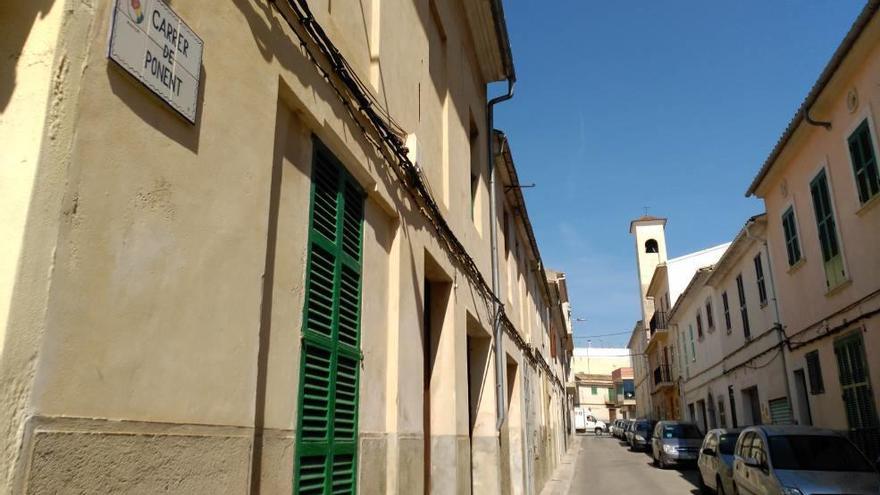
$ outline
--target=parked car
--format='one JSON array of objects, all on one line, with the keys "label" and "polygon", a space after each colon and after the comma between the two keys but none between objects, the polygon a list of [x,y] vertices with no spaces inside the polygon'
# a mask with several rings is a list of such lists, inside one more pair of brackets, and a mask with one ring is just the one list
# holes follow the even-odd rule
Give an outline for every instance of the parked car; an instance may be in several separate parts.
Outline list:
[{"label": "parked car", "polygon": [[736,444],[733,468],[733,493],[744,494],[794,495],[822,493],[829,494],[875,495],[880,493],[880,476],[876,467],[847,438],[833,431],[803,426],[755,426],[744,429]]},{"label": "parked car", "polygon": [[609,427],[609,431],[611,435],[617,438],[620,438],[623,426],[626,420],[624,419],[617,419],[612,422],[611,426]]},{"label": "parked car", "polygon": [[624,427],[624,430],[622,434],[622,440],[628,445],[631,437],[633,433],[633,426],[637,420],[635,419],[629,419]]},{"label": "parked car", "polygon": [[649,420],[637,420],[632,427],[632,434],[629,438],[629,444],[630,450],[646,450],[650,448],[650,437],[656,422]]},{"label": "parked car", "polygon": [[651,437],[651,445],[653,464],[661,469],[673,464],[693,464],[697,462],[699,450],[704,437],[694,423],[678,421],[661,421],[656,424]]},{"label": "parked car", "polygon": [[626,428],[630,421],[630,419],[622,419],[619,424],[616,437],[619,439],[623,440],[625,438],[625,434]]},{"label": "parked car", "polygon": [[736,429],[713,429],[708,432],[703,442],[698,459],[698,467],[700,471],[700,485],[702,493],[708,493],[713,491],[719,495],[733,495],[732,472],[735,445],[742,429]]}]

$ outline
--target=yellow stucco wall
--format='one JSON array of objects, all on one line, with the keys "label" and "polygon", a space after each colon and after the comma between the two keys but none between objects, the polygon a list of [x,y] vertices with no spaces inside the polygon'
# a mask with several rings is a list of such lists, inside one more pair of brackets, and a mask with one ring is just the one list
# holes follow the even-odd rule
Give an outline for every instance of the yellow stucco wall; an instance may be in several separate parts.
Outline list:
[{"label": "yellow stucco wall", "polygon": [[[295,436],[301,319],[313,135],[319,137],[367,191],[364,236],[360,434],[361,492],[422,492],[423,428],[422,289],[428,267],[448,282],[450,291],[431,384],[431,454],[448,460],[431,471],[451,494],[473,481],[478,489],[497,492],[503,479],[515,494],[547,477],[562,454],[562,394],[507,340],[508,369],[529,377],[530,388],[519,378],[510,407],[520,426],[507,434],[511,470],[499,470],[493,358],[486,360],[472,436],[468,410],[467,335],[490,336],[488,307],[448,256],[396,180],[353,124],[332,90],[301,51],[285,21],[270,4],[240,0],[226,3],[174,2],[171,6],[205,42],[197,125],[190,125],[105,57],[112,1],[56,3],[33,28],[23,53],[44,54],[31,69],[19,62],[16,83],[0,132],[27,164],[10,177],[16,193],[1,199],[14,242],[0,265],[0,294],[10,316],[2,366],[5,388],[4,445],[10,478],[3,486],[36,492],[66,489],[109,491],[136,487],[149,492],[172,482],[189,492],[219,493],[247,486],[254,471],[265,493],[290,493]],[[485,92],[463,11],[440,3],[435,16],[427,3],[313,3],[316,17],[403,128],[418,139],[420,163],[450,225],[488,280],[490,220],[484,162],[474,221],[470,212],[470,120],[480,133],[476,157],[485,157]],[[548,320],[540,318],[544,303],[530,262],[510,257],[501,286],[518,287],[509,312],[523,337],[545,349]],[[438,19],[445,35],[445,56],[436,54]],[[9,15],[22,20],[35,14],[27,9]],[[522,256],[530,256],[520,225]],[[43,114],[19,111],[30,107],[47,108]],[[13,290],[16,275],[28,283]],[[541,454],[527,461],[527,448]],[[24,135],[7,134],[13,126]]]}]

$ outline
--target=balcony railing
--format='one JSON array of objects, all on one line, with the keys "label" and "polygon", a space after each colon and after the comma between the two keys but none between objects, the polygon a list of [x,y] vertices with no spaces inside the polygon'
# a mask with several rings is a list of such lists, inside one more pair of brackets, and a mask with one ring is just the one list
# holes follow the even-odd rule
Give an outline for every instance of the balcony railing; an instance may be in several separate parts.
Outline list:
[{"label": "balcony railing", "polygon": [[656,331],[666,331],[668,327],[667,326],[667,313],[664,311],[656,311],[651,318],[649,323],[650,335],[653,336]]},{"label": "balcony railing", "polygon": [[654,377],[653,384],[655,389],[667,385],[671,385],[672,382],[669,365],[658,365],[654,370],[653,379]]}]

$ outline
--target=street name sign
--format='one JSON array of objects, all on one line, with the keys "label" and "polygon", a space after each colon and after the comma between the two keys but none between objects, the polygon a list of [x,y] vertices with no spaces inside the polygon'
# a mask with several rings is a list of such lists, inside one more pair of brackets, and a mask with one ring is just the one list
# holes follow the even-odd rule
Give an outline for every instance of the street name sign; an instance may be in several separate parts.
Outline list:
[{"label": "street name sign", "polygon": [[115,0],[112,21],[108,57],[142,83],[190,122],[195,125],[203,47],[203,41],[161,0]]}]

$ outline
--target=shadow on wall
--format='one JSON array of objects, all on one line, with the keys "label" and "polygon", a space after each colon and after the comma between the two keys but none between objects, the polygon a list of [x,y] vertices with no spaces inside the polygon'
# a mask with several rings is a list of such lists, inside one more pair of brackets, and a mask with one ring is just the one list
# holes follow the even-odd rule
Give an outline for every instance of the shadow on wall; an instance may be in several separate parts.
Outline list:
[{"label": "shadow on wall", "polygon": [[25,1],[10,1],[0,2],[0,23],[2,27],[0,31],[0,112],[4,112],[15,89],[17,70],[21,57],[23,48],[33,27],[38,20],[46,16],[52,7],[54,0],[27,0]]},{"label": "shadow on wall", "polygon": [[111,90],[113,94],[142,120],[167,137],[188,149],[194,153],[198,154],[201,131],[203,103],[205,96],[205,87],[208,77],[204,65],[201,66],[198,94],[198,99],[196,105],[196,125],[191,124],[169,107],[164,109],[167,105],[159,96],[154,94],[142,84],[116,64],[108,60],[106,70]]}]

